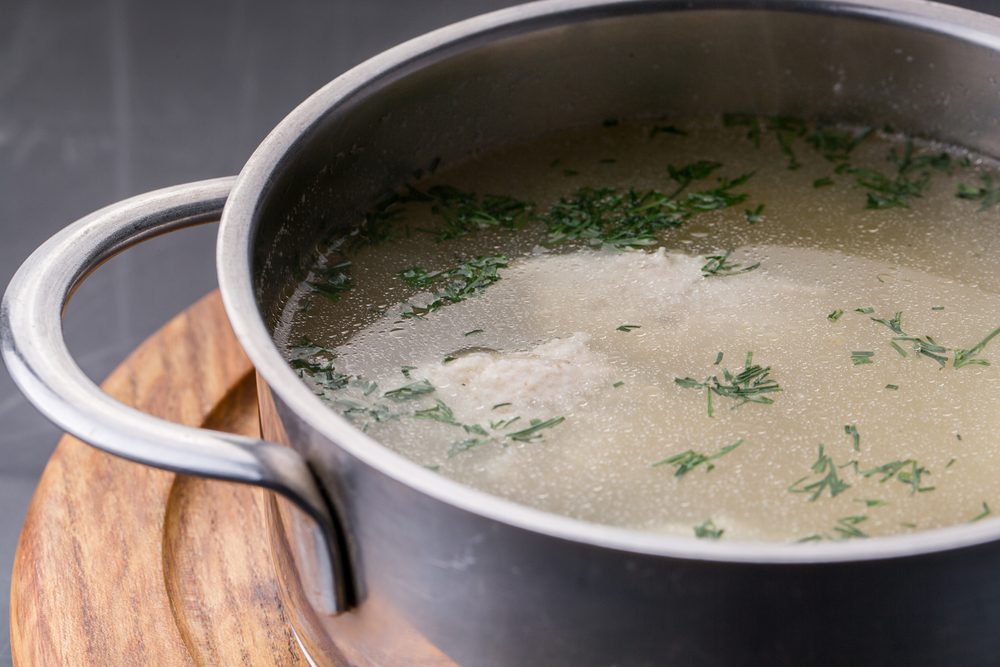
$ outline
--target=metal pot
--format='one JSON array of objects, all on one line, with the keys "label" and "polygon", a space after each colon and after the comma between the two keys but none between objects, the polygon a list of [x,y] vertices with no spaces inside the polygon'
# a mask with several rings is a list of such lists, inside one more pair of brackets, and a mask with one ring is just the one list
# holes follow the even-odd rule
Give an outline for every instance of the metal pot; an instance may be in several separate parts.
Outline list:
[{"label": "metal pot", "polygon": [[[1000,157],[1000,20],[918,0],[580,1],[553,0],[502,11],[450,26],[392,49],[339,77],[300,105],[263,142],[238,177],[172,187],[112,205],[66,228],[29,257],[8,288],[2,307],[3,356],[20,389],[55,423],[105,451],[165,469],[265,486],[285,498],[269,512],[272,552],[294,625],[315,660],[375,664],[544,665],[995,665],[1000,652],[1000,521],[838,544],[802,545],[695,541],[593,525],[530,509],[459,485],[396,455],[350,425],[301,384],[270,339],[271,326],[314,240],[326,229],[352,225],[375,199],[422,166],[558,128],[599,122],[607,117],[689,116],[727,111],[879,122]],[[232,325],[258,371],[264,442],[167,424],[124,407],[100,392],[73,363],[61,337],[60,311],[76,285],[103,260],[146,238],[220,215],[218,279]]]}]

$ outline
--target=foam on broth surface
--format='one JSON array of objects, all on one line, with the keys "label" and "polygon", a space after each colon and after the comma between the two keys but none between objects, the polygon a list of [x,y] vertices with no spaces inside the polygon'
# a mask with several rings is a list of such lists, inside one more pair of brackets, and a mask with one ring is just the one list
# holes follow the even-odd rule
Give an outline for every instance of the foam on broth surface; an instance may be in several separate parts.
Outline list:
[{"label": "foam on broth surface", "polygon": [[[504,194],[535,205],[517,231],[491,226],[441,241],[441,205],[415,200],[403,205],[386,242],[353,248],[343,269],[344,247],[336,244],[289,304],[278,338],[319,394],[388,447],[449,477],[518,502],[589,521],[680,535],[760,540],[834,539],[892,534],[965,522],[984,515],[997,496],[1000,449],[992,442],[1000,427],[1000,368],[995,365],[954,365],[955,350],[971,349],[1000,324],[996,213],[955,195],[959,183],[981,187],[980,175],[993,169],[981,160],[920,142],[912,153],[900,137],[870,135],[847,155],[828,159],[808,141],[814,128],[789,138],[773,127],[756,147],[745,126],[729,127],[707,121],[682,124],[684,134],[652,131],[657,125],[627,124],[570,131],[472,159],[415,185],[420,192],[444,183],[463,192]],[[731,191],[749,196],[657,232],[658,247],[622,248],[582,241],[556,244],[541,221],[555,202],[582,187],[657,190],[679,200],[749,172],[754,175]],[[486,287],[417,317],[402,316],[433,301],[443,282],[411,287],[399,274],[418,265],[430,273],[456,267],[471,257],[504,256]],[[899,178],[906,160],[924,160],[906,179],[928,178],[906,207],[865,208],[873,177],[864,168]],[[682,189],[666,166],[720,163]],[[748,395],[726,393],[734,377],[759,365]],[[723,270],[706,276],[707,257],[728,252]],[[324,297],[315,286],[340,274],[351,276]],[[1000,342],[979,351],[978,359],[1000,358]]]}]

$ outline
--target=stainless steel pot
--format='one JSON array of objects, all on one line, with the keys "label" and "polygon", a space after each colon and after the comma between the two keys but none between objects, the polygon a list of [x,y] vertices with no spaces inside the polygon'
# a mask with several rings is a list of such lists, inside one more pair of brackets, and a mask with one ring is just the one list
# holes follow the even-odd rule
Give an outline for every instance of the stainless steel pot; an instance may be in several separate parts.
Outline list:
[{"label": "stainless steel pot", "polygon": [[[985,665],[1000,662],[1000,521],[838,544],[800,545],[695,541],[598,526],[540,512],[459,485],[398,456],[361,433],[320,402],[289,368],[270,339],[271,326],[312,244],[324,229],[351,226],[378,196],[436,158],[447,160],[548,130],[621,117],[747,112],[879,122],[1000,157],[1000,20],[918,0],[550,1],[502,11],[444,28],[386,52],[336,79],[300,105],[268,136],[238,177],[179,186],[115,204],[64,229],[31,256],[11,282],[2,305],[3,355],[19,388],[54,422],[97,447],[155,467],[266,486],[288,500],[273,505],[269,518],[275,563],[297,631],[316,660],[366,664],[557,665]],[[60,310],[75,287],[99,262],[145,238],[218,217],[218,278],[231,324],[259,373],[265,443],[168,424],[133,411],[102,395],[72,361],[61,337]]]}]

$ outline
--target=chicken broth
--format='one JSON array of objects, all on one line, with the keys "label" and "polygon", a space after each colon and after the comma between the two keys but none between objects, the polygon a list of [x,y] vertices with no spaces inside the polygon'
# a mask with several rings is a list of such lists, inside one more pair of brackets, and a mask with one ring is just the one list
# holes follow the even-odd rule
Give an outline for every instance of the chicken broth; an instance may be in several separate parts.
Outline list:
[{"label": "chicken broth", "polygon": [[704,539],[792,541],[836,540],[903,533],[983,519],[999,501],[1000,365],[1000,342],[989,344],[1000,325],[1000,236],[994,232],[1000,195],[993,162],[949,147],[861,127],[823,126],[794,119],[728,116],[682,123],[618,123],[567,131],[471,158],[410,183],[349,234],[323,240],[311,273],[287,304],[276,337],[294,368],[332,408],[393,450],[447,477],[523,504],[593,522]]}]

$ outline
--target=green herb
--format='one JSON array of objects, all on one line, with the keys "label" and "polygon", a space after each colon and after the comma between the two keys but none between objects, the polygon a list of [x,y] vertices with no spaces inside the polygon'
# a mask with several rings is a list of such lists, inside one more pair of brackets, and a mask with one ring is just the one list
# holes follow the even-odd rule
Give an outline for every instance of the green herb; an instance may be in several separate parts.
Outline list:
[{"label": "green herb", "polygon": [[889,504],[886,501],[878,499],[862,499],[858,498],[860,499],[855,499],[855,502],[861,502],[865,504],[869,508],[883,506]]},{"label": "green herb", "polygon": [[956,195],[958,198],[975,201],[979,201],[981,204],[979,211],[985,211],[1000,203],[1000,186],[994,186],[991,174],[984,173],[980,175],[981,186],[972,186],[962,183],[958,184]]},{"label": "green herb", "polygon": [[799,138],[805,135],[807,131],[807,125],[805,121],[799,118],[784,116],[778,116],[768,119],[768,129],[774,133],[781,151],[788,159],[787,168],[791,170],[798,169],[801,165],[793,149],[795,139]]},{"label": "green herb", "polygon": [[873,129],[869,127],[863,128],[858,133],[848,130],[840,130],[830,127],[819,126],[807,138],[808,142],[830,162],[843,162],[849,159],[851,152],[866,138],[872,133]]},{"label": "green herb", "polygon": [[765,206],[764,204],[759,204],[755,209],[745,209],[744,213],[748,224],[755,224],[759,222],[763,219],[763,213]]},{"label": "green herb", "polygon": [[902,326],[902,312],[897,311],[891,319],[871,317],[872,321],[882,324],[896,334],[889,343],[901,356],[907,356],[905,351],[897,342],[909,342],[916,353],[934,360],[943,368],[947,365],[949,351],[953,352],[952,364],[955,369],[960,368],[966,365],[990,365],[989,361],[978,357],[989,342],[1000,333],[1000,327],[992,331],[982,340],[970,349],[949,348],[940,344],[929,336],[915,336],[906,334]]},{"label": "green herb", "polygon": [[481,334],[485,331],[482,329],[475,329],[464,333],[465,334],[462,335],[466,337]]},{"label": "green herb", "polygon": [[678,183],[678,187],[671,196],[672,199],[678,195],[689,186],[692,182],[704,179],[723,166],[720,162],[702,160],[679,167],[668,165],[667,169],[669,177]]},{"label": "green herb", "polygon": [[344,261],[327,268],[314,270],[314,278],[306,282],[315,292],[333,301],[337,301],[343,293],[350,290],[352,286],[352,280],[348,272],[351,262]]},{"label": "green herb", "polygon": [[506,428],[521,419],[519,416],[515,416],[515,417],[493,421],[490,422],[490,428],[493,430],[501,430]]},{"label": "green herb", "polygon": [[708,519],[701,524],[693,527],[696,538],[703,539],[711,539],[715,540],[721,538],[721,537],[725,531],[723,529],[716,527],[712,520]]},{"label": "green herb", "polygon": [[743,265],[733,262],[727,262],[732,251],[728,250],[721,255],[706,256],[707,262],[702,266],[701,270],[703,277],[719,277],[735,275],[748,272],[758,268],[760,266],[760,262],[749,265]]},{"label": "green herb", "polygon": [[431,231],[439,242],[459,238],[475,230],[491,227],[515,229],[526,222],[532,211],[534,205],[505,195],[467,193],[451,186],[438,185],[430,187],[423,195],[425,199],[430,201],[432,212],[443,219],[443,224]]},{"label": "green herb", "polygon": [[854,309],[854,312],[862,314],[870,314],[875,312],[874,308],[868,307],[864,307],[866,308],[858,308]]},{"label": "green herb", "polygon": [[451,446],[447,454],[448,459],[456,456],[456,455],[474,448],[490,444],[494,442],[494,440],[490,438],[471,438],[456,443]]},{"label": "green herb", "polygon": [[970,349],[956,349],[954,352],[954,359],[953,364],[954,368],[960,368],[966,365],[988,365],[991,363],[987,360],[977,358],[977,356],[993,338],[1000,334],[1000,326],[991,332],[982,340]]},{"label": "green herb", "polygon": [[441,276],[442,272],[429,272],[425,269],[421,267],[412,267],[402,271],[397,275],[409,286],[416,289],[426,289],[433,285]]},{"label": "green herb", "polygon": [[685,388],[706,390],[707,412],[709,417],[713,416],[712,394],[738,401],[734,408],[749,402],[765,404],[771,404],[775,401],[766,394],[782,391],[780,385],[769,377],[770,368],[752,364],[752,353],[749,353],[743,370],[735,375],[727,369],[723,368],[723,378],[721,382],[717,375],[708,377],[702,382],[689,377],[674,379],[676,385]]},{"label": "green herb", "polygon": [[841,479],[837,474],[838,467],[825,452],[824,447],[821,443],[818,449],[818,457],[811,467],[812,472],[823,476],[818,480],[804,486],[799,485],[811,477],[811,474],[801,478],[792,484],[788,490],[793,493],[801,493],[810,494],[809,501],[815,501],[822,495],[824,491],[828,491],[831,498],[835,497],[852,486]]},{"label": "green herb", "polygon": [[672,125],[655,125],[650,131],[649,137],[653,137],[659,134],[668,134],[680,136],[686,136],[688,133]]},{"label": "green herb", "polygon": [[985,518],[991,514],[991,510],[989,506],[986,501],[983,501],[982,506],[982,511],[971,519],[970,522],[976,522]]},{"label": "green herb", "polygon": [[453,411],[442,401],[437,398],[435,407],[414,411],[414,417],[418,418],[429,419],[451,425],[461,425],[455,419]]},{"label": "green herb", "polygon": [[911,494],[934,490],[934,486],[922,486],[922,479],[924,475],[931,475],[930,471],[913,459],[907,459],[890,462],[863,472],[862,473],[865,478],[882,475],[878,481],[882,483],[893,478],[906,485],[911,486]]},{"label": "green herb", "polygon": [[713,364],[714,365],[719,365],[723,359],[723,352],[721,351],[719,352],[718,352],[715,360]]},{"label": "green herb", "polygon": [[624,324],[617,327],[616,328],[617,331],[625,332],[629,332],[635,329],[641,328],[641,325]]},{"label": "green herb", "polygon": [[397,401],[413,399],[419,396],[433,392],[435,388],[426,380],[419,380],[419,381],[408,384],[393,390],[385,392],[383,396]]},{"label": "green herb", "polygon": [[613,385],[612,384],[613,388],[618,388],[624,385],[626,383],[623,381],[617,381]]},{"label": "green herb", "polygon": [[819,188],[826,187],[834,185],[833,179],[828,177],[823,177],[818,179],[814,180],[812,184],[814,188]]},{"label": "green herb", "polygon": [[945,307],[943,306],[935,306],[930,309],[933,311],[941,311],[945,310]]},{"label": "green herb", "polygon": [[860,451],[860,436],[857,430],[856,425],[844,425],[844,432],[852,438],[852,443],[854,451]]},{"label": "green herb", "polygon": [[680,185],[672,196],[656,190],[638,191],[632,189],[624,191],[609,187],[602,188],[582,187],[571,196],[560,198],[541,218],[548,232],[547,243],[583,241],[593,245],[608,245],[620,248],[629,247],[643,247],[655,245],[657,232],[680,225],[693,216],[705,212],[733,206],[745,200],[748,195],[732,191],[747,181],[753,174],[745,174],[735,179],[719,178],[717,187],[697,192],[689,193],[682,198],[677,198],[681,191],[713,170],[716,163],[702,161],[681,167],[670,167],[670,172]]},{"label": "green herb", "polygon": [[544,420],[536,419],[532,419],[528,428],[509,434],[506,437],[519,442],[529,442],[541,437],[539,431],[556,426],[562,423],[566,419],[561,416]]},{"label": "green herb", "polygon": [[334,368],[335,353],[331,349],[317,345],[307,337],[303,337],[298,343],[289,347],[294,356],[289,362],[292,369],[297,371],[299,376],[303,378],[307,377],[322,390],[336,391],[345,387],[352,377],[338,372]]},{"label": "green herb", "polygon": [[492,406],[491,410],[495,410],[501,407],[505,407],[513,404],[509,402],[502,402],[504,403],[499,403]]},{"label": "green herb", "polygon": [[894,391],[899,389],[899,386],[894,384],[887,384],[886,386],[885,384],[885,389]]},{"label": "green herb", "polygon": [[423,467],[433,472],[437,472],[439,471],[441,466],[437,464],[427,464],[429,465],[424,465]]},{"label": "green herb", "polygon": [[867,534],[860,530],[857,526],[867,520],[868,517],[864,515],[857,515],[840,518],[832,530],[839,534],[840,539],[855,538],[868,538]]},{"label": "green herb", "polygon": [[851,351],[851,360],[855,366],[873,363],[871,359],[875,353],[871,351]]},{"label": "green herb", "polygon": [[425,288],[435,285],[439,287],[432,294],[434,300],[423,306],[410,305],[410,309],[401,313],[404,318],[422,317],[446,305],[460,302],[477,295],[500,279],[497,269],[507,267],[507,257],[500,255],[493,256],[480,256],[466,261],[454,268],[429,274],[420,267],[414,267],[403,272],[400,276],[409,275],[405,280],[420,280]]},{"label": "green herb", "polygon": [[827,315],[827,319],[834,322],[838,320],[844,313],[844,311],[840,309],[836,309]]},{"label": "green herb", "polygon": [[681,477],[699,466],[704,465],[707,473],[716,467],[712,462],[724,456],[741,445],[744,440],[740,439],[731,444],[723,447],[713,455],[703,454],[690,449],[686,451],[653,463],[650,467],[657,467],[663,465],[670,465],[675,467],[675,477]]},{"label": "green herb", "polygon": [[956,458],[952,458],[946,463],[945,467],[946,469],[951,467],[957,460]]},{"label": "green herb", "polygon": [[753,142],[754,146],[759,148],[761,136],[761,129],[759,121],[756,116],[749,114],[723,114],[723,123],[725,127],[748,127],[746,137]]},{"label": "green herb", "polygon": [[951,171],[951,158],[945,153],[915,155],[912,141],[908,140],[900,154],[893,146],[888,157],[889,161],[896,165],[896,173],[889,175],[872,169],[848,167],[843,170],[854,176],[857,183],[868,190],[866,197],[866,209],[882,209],[900,207],[907,208],[911,199],[920,197],[929,186],[932,171]]},{"label": "green herb", "polygon": [[896,334],[903,335],[904,333],[901,327],[901,320],[902,312],[897,311],[892,319],[889,320],[882,318],[871,317],[870,319],[875,322],[880,323],[886,326]]},{"label": "green herb", "polygon": [[401,373],[405,378],[410,379],[410,372],[417,368],[413,366],[402,366],[400,370]]},{"label": "green herb", "polygon": [[956,437],[958,441],[962,441],[962,437],[960,433],[956,433]]}]

